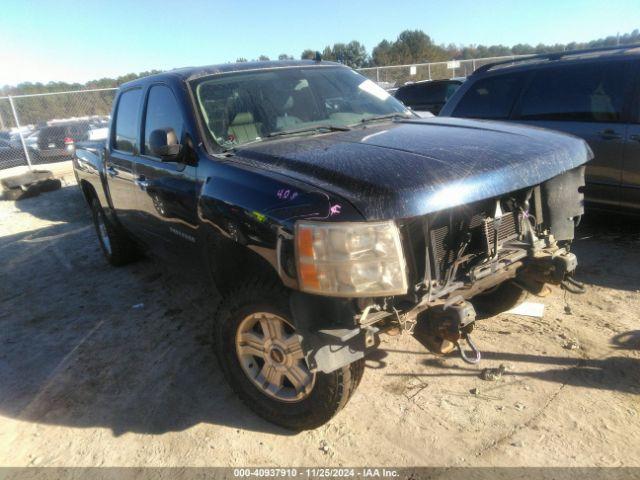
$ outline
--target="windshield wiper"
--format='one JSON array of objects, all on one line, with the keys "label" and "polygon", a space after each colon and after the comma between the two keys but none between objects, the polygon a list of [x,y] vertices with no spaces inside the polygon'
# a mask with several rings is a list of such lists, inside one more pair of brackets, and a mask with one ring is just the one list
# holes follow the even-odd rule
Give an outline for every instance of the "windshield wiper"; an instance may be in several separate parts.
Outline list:
[{"label": "windshield wiper", "polygon": [[402,119],[406,119],[410,118],[410,115],[398,112],[381,115],[362,118],[363,119],[359,122],[363,124],[373,121],[377,121],[387,119],[395,119],[399,118]]},{"label": "windshield wiper", "polygon": [[264,137],[259,137],[254,140],[240,144],[227,146],[223,148],[222,153],[230,153],[235,151],[239,148],[256,143],[262,142],[267,138],[272,138],[280,136],[292,135],[310,132],[323,131],[329,132],[336,131],[348,131],[352,129],[347,126],[325,125],[321,125],[319,126],[307,127],[295,129],[273,132]]},{"label": "windshield wiper", "polygon": [[289,135],[293,135],[303,133],[319,131],[326,131],[330,132],[337,131],[348,131],[352,129],[347,126],[325,125],[316,125],[318,126],[307,127],[280,131],[272,132],[266,136],[270,138],[273,137]]}]

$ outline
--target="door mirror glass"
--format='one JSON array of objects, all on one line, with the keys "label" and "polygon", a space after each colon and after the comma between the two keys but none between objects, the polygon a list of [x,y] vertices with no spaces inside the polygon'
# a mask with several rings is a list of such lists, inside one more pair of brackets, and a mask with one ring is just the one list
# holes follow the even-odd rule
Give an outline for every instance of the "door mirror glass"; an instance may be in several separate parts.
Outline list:
[{"label": "door mirror glass", "polygon": [[175,131],[169,127],[168,129],[156,129],[151,132],[149,138],[149,144],[151,152],[154,156],[160,157],[164,161],[176,161],[181,151],[182,147],[179,143]]}]

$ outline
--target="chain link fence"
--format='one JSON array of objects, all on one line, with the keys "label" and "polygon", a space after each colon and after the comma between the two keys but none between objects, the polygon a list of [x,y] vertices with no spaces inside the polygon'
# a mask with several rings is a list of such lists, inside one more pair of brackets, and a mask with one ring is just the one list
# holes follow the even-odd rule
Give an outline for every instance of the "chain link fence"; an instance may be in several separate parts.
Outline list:
[{"label": "chain link fence", "polygon": [[488,58],[426,63],[418,64],[376,67],[358,69],[358,72],[376,82],[381,86],[385,88],[392,88],[401,86],[407,83],[428,80],[437,80],[468,76],[481,66],[490,63],[501,61],[515,60],[519,58],[527,57],[528,55],[517,55],[513,56],[493,57]]},{"label": "chain link fence", "polygon": [[34,168],[39,165],[71,160],[75,143],[82,141],[107,139],[109,117],[116,88],[100,89],[0,97],[0,170],[16,167]]}]

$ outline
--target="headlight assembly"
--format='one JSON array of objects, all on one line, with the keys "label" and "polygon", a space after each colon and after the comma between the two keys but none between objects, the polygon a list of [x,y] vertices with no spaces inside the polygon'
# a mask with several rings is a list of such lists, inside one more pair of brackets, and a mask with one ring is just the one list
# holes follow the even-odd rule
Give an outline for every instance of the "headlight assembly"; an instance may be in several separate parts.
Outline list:
[{"label": "headlight assembly", "polygon": [[341,223],[300,221],[296,225],[295,238],[298,278],[300,289],[307,292],[332,296],[351,297],[400,295],[407,293],[406,267],[398,228],[393,221],[383,222],[355,222]]}]

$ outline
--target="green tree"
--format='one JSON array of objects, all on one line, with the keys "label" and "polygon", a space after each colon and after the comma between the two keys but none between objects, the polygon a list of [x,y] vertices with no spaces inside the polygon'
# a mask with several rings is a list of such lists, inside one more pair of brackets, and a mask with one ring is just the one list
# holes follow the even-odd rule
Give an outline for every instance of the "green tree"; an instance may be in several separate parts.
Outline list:
[{"label": "green tree", "polygon": [[290,55],[286,54],[283,53],[278,56],[278,60],[282,61],[287,60],[294,60],[294,57]]},{"label": "green tree", "polygon": [[258,58],[259,61],[268,61],[271,59],[268,56],[264,55],[260,55]]},{"label": "green tree", "polygon": [[309,49],[305,49],[301,54],[300,58],[303,60],[306,59],[314,59],[315,57],[315,51]]}]

